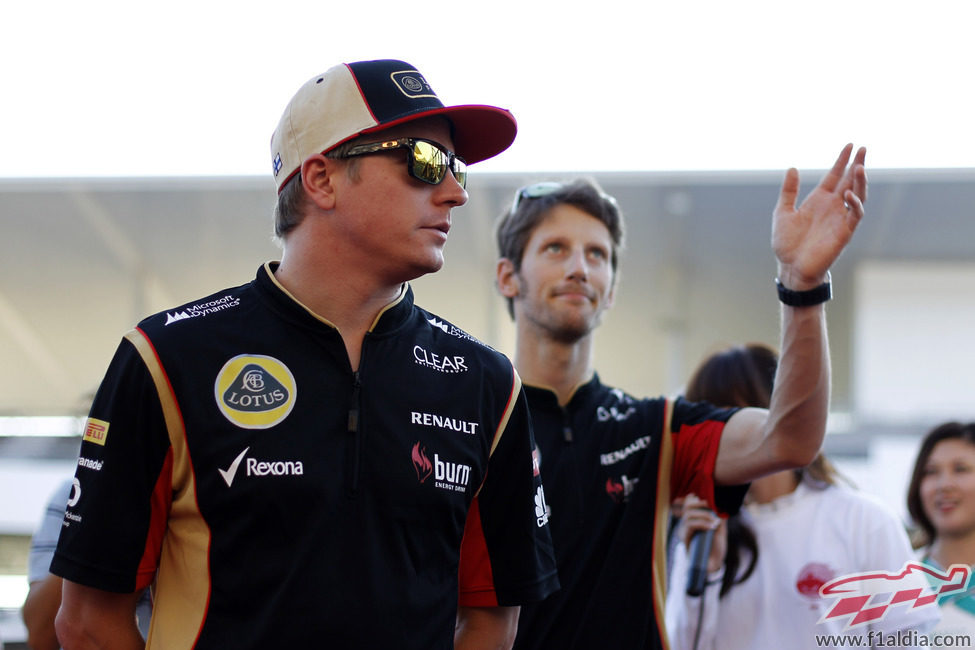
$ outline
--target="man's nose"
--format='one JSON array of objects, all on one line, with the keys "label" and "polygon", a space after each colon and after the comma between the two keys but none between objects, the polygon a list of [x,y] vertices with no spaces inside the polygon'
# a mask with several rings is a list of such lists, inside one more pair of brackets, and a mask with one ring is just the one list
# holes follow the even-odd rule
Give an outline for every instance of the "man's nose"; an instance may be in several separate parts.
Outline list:
[{"label": "man's nose", "polygon": [[580,249],[573,249],[567,260],[567,276],[584,281],[588,279],[589,266],[585,255],[585,251]]}]

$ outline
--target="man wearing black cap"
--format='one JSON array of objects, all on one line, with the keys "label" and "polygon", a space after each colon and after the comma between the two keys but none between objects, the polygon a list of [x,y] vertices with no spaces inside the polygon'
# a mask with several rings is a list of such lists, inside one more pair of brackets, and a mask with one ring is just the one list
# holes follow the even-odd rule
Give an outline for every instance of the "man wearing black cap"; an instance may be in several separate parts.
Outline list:
[{"label": "man wearing black cap", "polygon": [[[466,166],[507,149],[517,130],[509,112],[489,106],[444,107],[421,74],[404,62],[385,60],[338,65],[305,84],[290,102],[271,140],[271,159],[279,196],[274,220],[283,258],[260,267],[255,280],[148,318],[123,338],[87,420],[76,477],[77,497],[69,502],[52,571],[66,579],[57,633],[68,647],[142,647],[132,613],[139,592],[152,585],[154,603],[148,643],[163,648],[327,647],[346,648],[446,648],[457,647],[504,647],[511,643],[519,604],[543,598],[558,586],[524,393],[512,363],[455,326],[415,306],[409,280],[440,269],[453,208],[466,203]],[[461,540],[466,553],[489,579],[458,581]]]}]

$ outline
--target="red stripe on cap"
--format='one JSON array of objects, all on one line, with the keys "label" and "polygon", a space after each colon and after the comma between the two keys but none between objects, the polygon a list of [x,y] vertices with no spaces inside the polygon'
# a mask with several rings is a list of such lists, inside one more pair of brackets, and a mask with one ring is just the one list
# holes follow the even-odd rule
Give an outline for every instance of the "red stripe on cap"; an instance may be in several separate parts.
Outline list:
[{"label": "red stripe on cap", "polygon": [[[356,76],[354,71],[348,63],[344,64],[348,70],[353,80],[362,100],[370,115],[375,122],[379,123],[379,121],[365,97],[364,93],[357,77]],[[342,141],[343,142],[357,136],[351,136]],[[341,142],[335,145],[341,144]],[[359,133],[366,132],[364,131]]]}]

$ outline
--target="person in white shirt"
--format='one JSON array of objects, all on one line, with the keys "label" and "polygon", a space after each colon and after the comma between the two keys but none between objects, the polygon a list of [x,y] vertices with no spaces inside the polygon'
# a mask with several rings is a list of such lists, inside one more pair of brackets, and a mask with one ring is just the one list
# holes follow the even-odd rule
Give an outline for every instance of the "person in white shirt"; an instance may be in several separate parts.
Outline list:
[{"label": "person in white shirt", "polygon": [[[820,596],[820,588],[832,579],[863,572],[898,573],[913,556],[906,531],[894,513],[877,500],[837,483],[837,473],[821,453],[807,468],[774,473],[752,482],[741,513],[727,524],[719,523],[716,516],[686,500],[679,534],[686,541],[695,530],[717,527],[708,563],[709,576],[701,598],[686,595],[688,560],[685,544],[676,544],[665,616],[673,650],[727,650],[764,648],[815,649],[832,646],[829,635],[859,634],[870,647],[905,647],[891,639],[913,639],[909,632],[928,633],[938,617],[937,607],[926,607],[907,612],[907,606],[894,606],[883,619],[847,630],[851,617],[839,617],[820,622],[837,600]],[[733,346],[706,359],[693,374],[686,391],[686,398],[722,406],[767,406],[778,364],[775,351],[764,345]]]}]

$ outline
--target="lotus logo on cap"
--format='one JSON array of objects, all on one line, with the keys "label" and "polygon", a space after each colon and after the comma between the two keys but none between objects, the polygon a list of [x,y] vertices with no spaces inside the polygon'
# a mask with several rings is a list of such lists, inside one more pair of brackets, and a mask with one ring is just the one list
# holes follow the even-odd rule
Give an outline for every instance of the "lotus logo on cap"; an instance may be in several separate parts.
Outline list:
[{"label": "lotus logo on cap", "polygon": [[412,70],[407,71],[395,72],[391,74],[391,78],[394,83],[406,96],[411,98],[432,97],[436,97],[434,91],[421,74],[418,71]]}]

